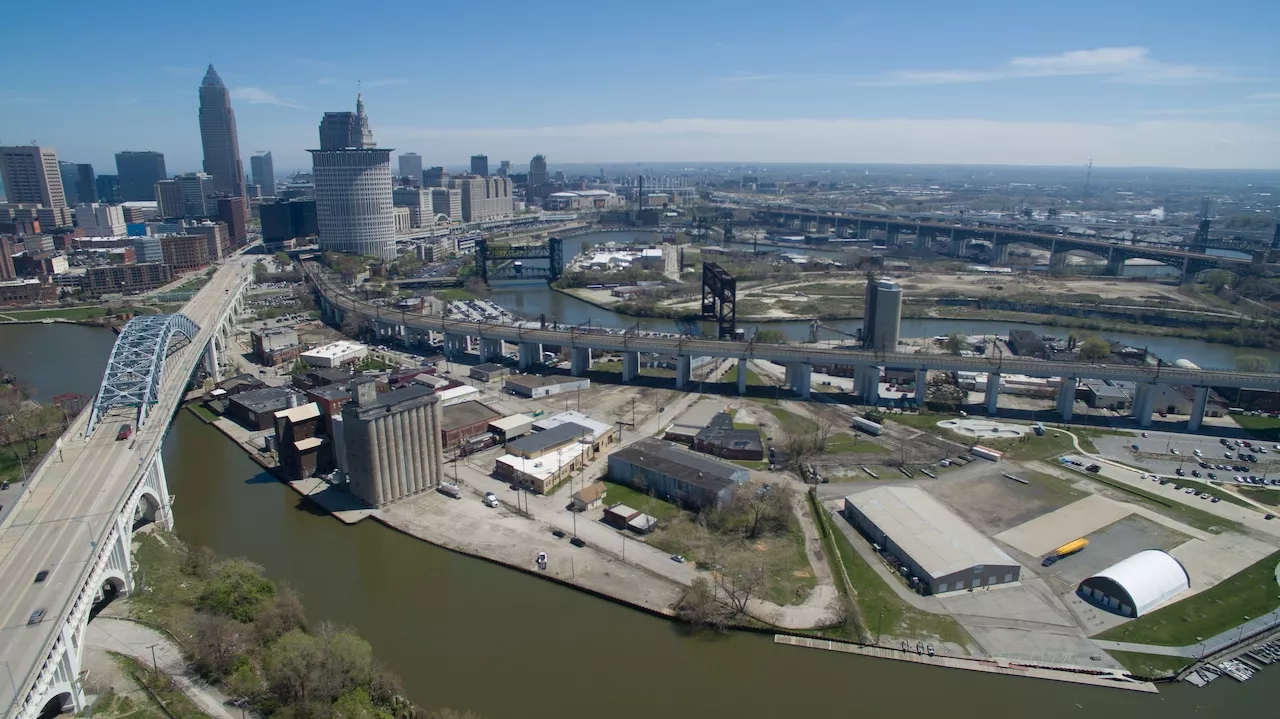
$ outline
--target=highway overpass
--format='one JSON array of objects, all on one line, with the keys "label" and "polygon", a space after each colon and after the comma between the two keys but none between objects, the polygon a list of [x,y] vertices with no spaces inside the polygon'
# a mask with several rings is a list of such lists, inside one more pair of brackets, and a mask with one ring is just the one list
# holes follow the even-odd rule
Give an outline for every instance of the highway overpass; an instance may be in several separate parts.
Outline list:
[{"label": "highway overpass", "polygon": [[[136,525],[152,520],[169,529],[173,523],[161,452],[164,435],[198,363],[216,366],[218,350],[226,344],[233,315],[240,307],[252,273],[249,261],[238,257],[219,268],[209,283],[185,305],[181,315],[137,317],[119,336],[92,409],[81,412],[30,476],[16,504],[0,526],[0,654],[9,676],[0,679],[0,705],[10,719],[27,719],[53,708],[80,711],[84,706],[81,665],[85,631],[94,602],[134,590],[130,537]],[[127,423],[135,427],[131,438],[117,441],[118,428]],[[40,571],[48,571],[47,579],[35,581]]]},{"label": "highway overpass", "polygon": [[[438,316],[394,312],[360,300],[343,287],[340,280],[313,262],[306,262],[303,270],[318,292],[324,317],[337,324],[349,312],[368,318],[380,338],[414,344],[429,342],[431,333],[443,334],[446,352],[478,343],[482,360],[501,358],[503,341],[518,345],[520,366],[527,367],[541,360],[541,344],[556,345],[570,351],[572,372],[579,376],[589,369],[593,350],[622,354],[624,383],[631,381],[639,372],[639,352],[677,355],[676,388],[689,387],[691,360],[695,355],[739,359],[739,392],[745,392],[745,362],[750,359],[771,361],[787,367],[787,382],[802,398],[809,398],[812,365],[854,366],[856,393],[865,398],[876,392],[880,367],[914,371],[920,379],[929,370],[985,372],[993,375],[987,386],[998,386],[998,374],[1019,374],[1044,378],[1059,378],[1063,389],[1070,385],[1072,402],[1076,379],[1127,380],[1138,384],[1134,413],[1143,427],[1150,424],[1157,385],[1186,385],[1195,388],[1195,404],[1203,411],[1210,387],[1234,387],[1280,390],[1280,374],[1050,361],[1017,356],[971,357],[942,354],[886,353],[804,345],[739,342],[683,336],[671,337],[594,327],[529,328],[516,325],[449,320]],[[1072,403],[1063,399],[1058,407],[1064,420],[1071,417]],[[1199,429],[1199,417],[1193,412],[1190,430]]]}]

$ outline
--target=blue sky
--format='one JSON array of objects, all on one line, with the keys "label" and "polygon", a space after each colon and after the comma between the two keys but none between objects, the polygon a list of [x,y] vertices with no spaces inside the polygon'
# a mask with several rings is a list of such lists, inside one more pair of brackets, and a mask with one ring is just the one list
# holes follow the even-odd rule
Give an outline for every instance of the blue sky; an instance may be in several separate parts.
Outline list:
[{"label": "blue sky", "polygon": [[352,109],[359,80],[379,145],[421,153],[428,164],[462,165],[473,152],[523,165],[538,151],[557,162],[683,161],[742,162],[905,162],[1136,165],[1230,168],[1280,168],[1280,2],[1004,2],[775,2],[706,0],[584,3],[462,2],[373,3],[329,2],[112,3],[75,1],[18,4],[6,10],[7,43],[0,94],[0,143],[52,145],[64,160],[93,163],[99,172],[111,172],[117,149],[154,149],[165,153],[171,171],[200,169],[196,90],[206,65],[212,62],[233,93],[242,153],[271,149],[279,172],[307,166],[323,111]]}]

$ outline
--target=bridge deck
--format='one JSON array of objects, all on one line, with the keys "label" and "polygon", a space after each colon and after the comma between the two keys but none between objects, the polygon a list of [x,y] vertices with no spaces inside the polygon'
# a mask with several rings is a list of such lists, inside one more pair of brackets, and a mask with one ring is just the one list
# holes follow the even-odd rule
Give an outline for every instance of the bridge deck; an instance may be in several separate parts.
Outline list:
[{"label": "bridge deck", "polygon": [[[151,420],[128,440],[115,441],[120,423],[134,423],[135,413],[124,407],[111,412],[85,442],[83,436],[90,412],[83,410],[60,440],[62,450],[54,449],[33,475],[19,500],[0,526],[0,652],[12,673],[20,695],[25,695],[52,646],[83,583],[97,546],[107,534],[148,459],[158,452],[169,420],[226,304],[226,292],[248,275],[248,265],[240,259],[219,269],[211,281],[182,310],[202,327],[198,339],[169,358],[160,396]],[[11,711],[15,699],[11,683],[0,679],[0,706]],[[32,611],[44,608],[47,614],[39,624],[27,625]],[[34,583],[35,574],[42,569],[51,571],[45,582]]]}]

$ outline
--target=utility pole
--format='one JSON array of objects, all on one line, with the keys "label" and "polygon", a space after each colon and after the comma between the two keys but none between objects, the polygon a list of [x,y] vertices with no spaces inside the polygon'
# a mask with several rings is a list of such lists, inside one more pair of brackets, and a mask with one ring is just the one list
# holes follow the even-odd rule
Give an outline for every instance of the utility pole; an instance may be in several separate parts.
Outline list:
[{"label": "utility pole", "polygon": [[151,652],[153,660],[153,673],[156,680],[158,681],[159,677],[158,664],[156,658],[155,648],[159,644],[153,644],[149,646]]}]

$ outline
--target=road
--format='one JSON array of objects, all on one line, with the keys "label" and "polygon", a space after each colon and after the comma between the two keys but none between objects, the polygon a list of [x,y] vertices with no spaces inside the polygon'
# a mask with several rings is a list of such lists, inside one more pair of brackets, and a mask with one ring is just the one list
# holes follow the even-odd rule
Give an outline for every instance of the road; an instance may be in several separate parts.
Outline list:
[{"label": "road", "polygon": [[1280,390],[1280,374],[1119,365],[1104,365],[1015,357],[968,357],[938,354],[887,353],[840,349],[817,346],[724,341],[691,337],[660,337],[599,330],[581,331],[574,326],[561,329],[530,329],[514,325],[455,321],[433,316],[390,312],[355,298],[312,262],[305,262],[303,267],[329,301],[346,312],[355,312],[369,317],[382,316],[385,322],[399,324],[415,330],[426,330],[519,343],[541,343],[571,347],[586,347],[617,352],[637,351],[670,354],[756,359],[782,363],[855,365],[883,365],[906,370],[972,371],[1047,377],[1068,377],[1186,385]]},{"label": "road", "polygon": [[[158,405],[152,410],[151,420],[127,441],[115,441],[121,423],[133,424],[137,415],[123,407],[107,414],[86,442],[84,435],[90,412],[82,412],[63,436],[61,451],[54,451],[28,482],[21,497],[0,526],[0,654],[13,676],[13,683],[0,681],[0,706],[13,707],[15,684],[23,694],[35,681],[37,669],[51,648],[82,584],[98,543],[105,538],[138,475],[140,465],[157,452],[171,417],[176,409],[190,375],[226,303],[226,292],[250,275],[248,262],[239,260],[223,265],[208,285],[182,310],[201,328],[198,339],[169,358]],[[45,609],[43,620],[29,625],[28,619],[37,609]],[[37,583],[35,577],[40,570],[50,571],[47,580]]]}]

